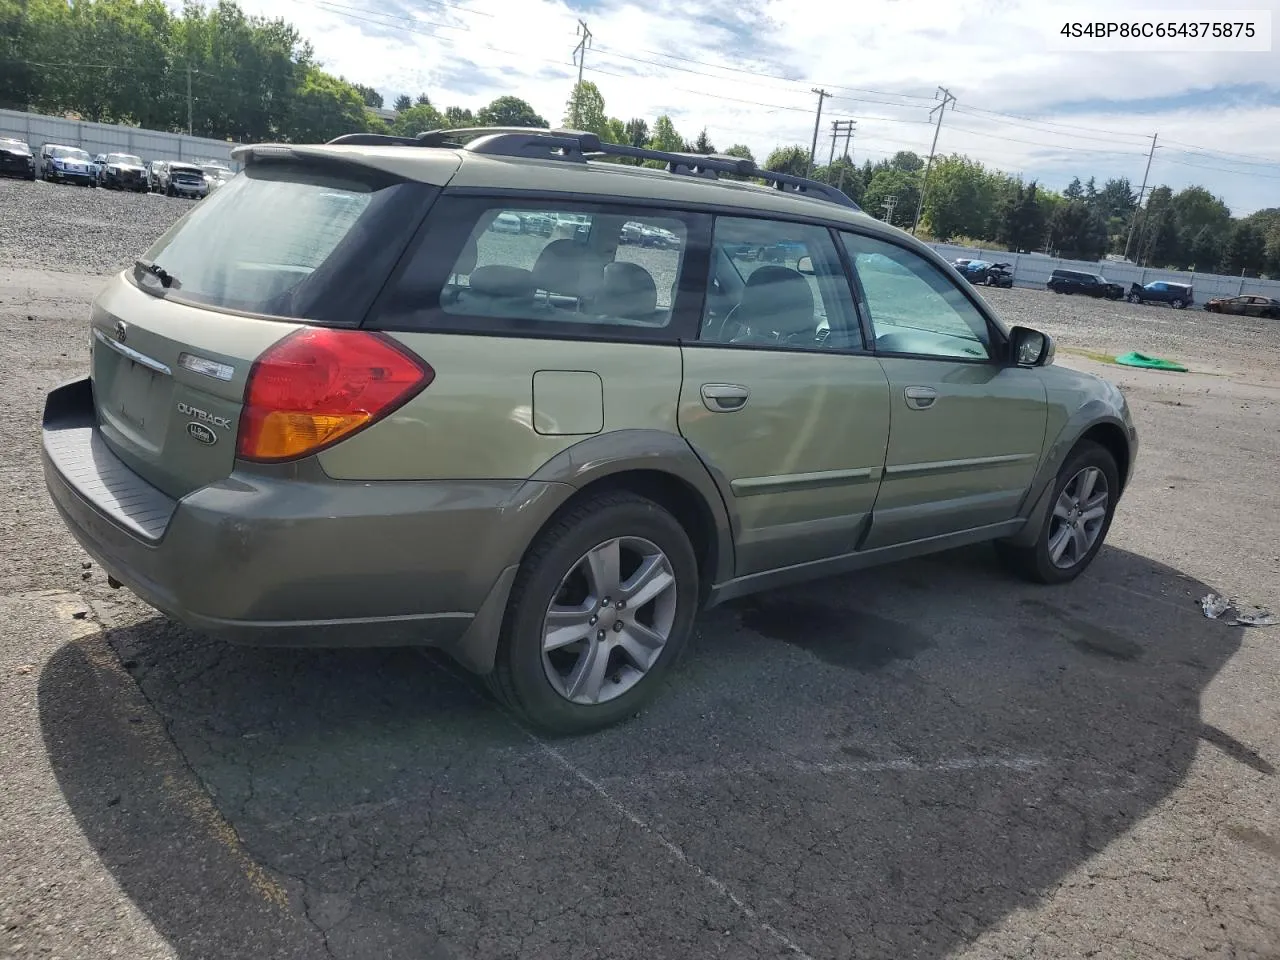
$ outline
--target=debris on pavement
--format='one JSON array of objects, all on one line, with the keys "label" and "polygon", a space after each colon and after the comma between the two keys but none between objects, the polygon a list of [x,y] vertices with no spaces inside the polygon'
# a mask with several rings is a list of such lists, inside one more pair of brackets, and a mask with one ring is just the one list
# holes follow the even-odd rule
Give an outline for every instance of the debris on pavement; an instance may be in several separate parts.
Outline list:
[{"label": "debris on pavement", "polygon": [[1255,607],[1252,611],[1239,613],[1230,624],[1234,626],[1252,626],[1256,627],[1275,626],[1280,622],[1274,615],[1264,609]]},{"label": "debris on pavement", "polygon": [[1175,372],[1188,372],[1188,368],[1177,362],[1151,356],[1136,351],[1132,351],[1115,357],[1115,362],[1121,365]]},{"label": "debris on pavement", "polygon": [[[1229,599],[1219,594],[1211,592],[1198,601],[1206,618],[1225,622],[1231,626],[1263,627],[1280,625],[1280,619],[1264,608],[1254,605],[1246,609],[1234,598]],[[1234,616],[1225,616],[1230,611],[1234,611]]]},{"label": "debris on pavement", "polygon": [[1210,593],[1198,601],[1205,617],[1211,619],[1218,619],[1231,608],[1231,602],[1217,593]]}]

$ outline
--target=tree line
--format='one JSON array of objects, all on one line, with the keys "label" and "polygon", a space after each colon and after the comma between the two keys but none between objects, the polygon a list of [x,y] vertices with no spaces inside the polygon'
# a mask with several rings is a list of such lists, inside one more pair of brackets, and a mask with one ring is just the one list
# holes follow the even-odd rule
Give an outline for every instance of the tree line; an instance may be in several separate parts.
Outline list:
[{"label": "tree line", "polygon": [[[377,89],[323,71],[310,45],[288,21],[247,15],[231,0],[208,6],[190,0],[176,13],[159,0],[0,0],[0,106],[170,131],[241,142],[321,142],[347,132],[414,134],[431,129],[474,125],[546,127],[549,122],[519,96],[501,96],[479,110],[434,104],[426,93],[398,96],[390,122],[373,113],[385,104]],[[937,158],[928,172],[920,231],[935,240],[1002,246],[1012,251],[1042,251],[1069,258],[1093,260],[1112,252],[1151,266],[1280,277],[1280,208],[1234,219],[1225,204],[1202,187],[1156,187],[1142,205],[1127,178],[1074,180],[1060,192],[1008,175],[960,154]],[[912,225],[925,181],[924,160],[910,151],[858,166],[846,155],[811,169],[808,147],[790,144],[773,150],[763,162],[766,169],[812,177],[839,187],[870,213],[905,228]],[[596,133],[603,141],[677,152],[718,153],[755,160],[749,147],[738,142],[718,152],[704,129],[690,140],[682,136],[669,116],[624,119],[609,116],[602,93],[593,82],[573,85],[560,124]]]}]

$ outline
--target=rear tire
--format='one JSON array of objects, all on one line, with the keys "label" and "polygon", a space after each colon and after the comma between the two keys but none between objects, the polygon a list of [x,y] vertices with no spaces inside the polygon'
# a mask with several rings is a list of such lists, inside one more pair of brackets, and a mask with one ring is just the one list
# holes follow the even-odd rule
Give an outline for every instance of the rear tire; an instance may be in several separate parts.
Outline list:
[{"label": "rear tire", "polygon": [[[654,695],[687,644],[699,603],[699,568],[687,533],[669,512],[647,498],[621,491],[589,498],[569,509],[538,536],[522,562],[508,602],[493,670],[486,679],[495,696],[532,726],[554,734],[584,733],[616,723],[632,715]],[[551,607],[560,612],[564,626],[552,627]],[[617,545],[620,562],[610,567],[611,545]],[[640,597],[639,606],[627,608],[627,595]],[[638,651],[644,665],[631,652]]]},{"label": "rear tire", "polygon": [[1132,304],[1139,304],[1141,301],[1139,297],[1133,294],[1129,294],[1127,297],[1128,302]]},{"label": "rear tire", "polygon": [[[1078,577],[1091,563],[1104,542],[1111,523],[1120,486],[1118,470],[1114,457],[1106,448],[1090,441],[1081,441],[1058,472],[1054,483],[1051,504],[1035,544],[1025,547],[1015,546],[1006,542],[996,542],[997,552],[1011,572],[1030,581],[1043,584],[1066,583]],[[1102,515],[1091,516],[1100,506]]]},{"label": "rear tire", "polygon": [[1171,302],[1171,306],[1175,309],[1179,310],[1185,308],[1185,303],[1180,299],[1175,299]]}]

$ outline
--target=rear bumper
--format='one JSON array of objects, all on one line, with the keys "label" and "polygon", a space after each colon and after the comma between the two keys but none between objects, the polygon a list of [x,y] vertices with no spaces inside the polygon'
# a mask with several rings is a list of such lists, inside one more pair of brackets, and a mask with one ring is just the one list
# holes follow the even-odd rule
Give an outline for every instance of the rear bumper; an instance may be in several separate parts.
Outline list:
[{"label": "rear bumper", "polygon": [[225,479],[175,500],[149,484],[113,455],[95,425],[90,381],[84,378],[54,390],[47,399],[43,428],[43,466],[49,494],[72,535],[108,573],[162,613],[194,629],[239,643],[286,646],[391,646],[417,644],[442,647],[474,671],[490,670],[506,598],[538,509],[526,509],[554,484],[473,481],[369,483],[330,480],[314,462],[256,471],[246,464]]}]

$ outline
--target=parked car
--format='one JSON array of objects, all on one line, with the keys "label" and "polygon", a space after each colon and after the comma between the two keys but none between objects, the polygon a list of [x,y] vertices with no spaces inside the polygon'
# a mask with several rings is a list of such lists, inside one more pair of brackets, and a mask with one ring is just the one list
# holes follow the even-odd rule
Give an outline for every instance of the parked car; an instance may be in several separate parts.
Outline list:
[{"label": "parked car", "polygon": [[207,192],[211,192],[228,182],[234,176],[234,172],[224,164],[213,162],[205,162],[200,164],[207,186]]},{"label": "parked car", "polygon": [[1061,294],[1078,294],[1115,300],[1124,299],[1124,289],[1120,284],[1112,283],[1101,275],[1065,269],[1054,269],[1046,285],[1048,290]]},{"label": "parked car", "polygon": [[781,264],[790,261],[794,261],[806,254],[802,246],[790,242],[781,241],[764,245],[745,243],[726,247],[726,251],[731,257],[742,260]]},{"label": "parked car", "polygon": [[162,192],[168,196],[198,199],[207,195],[209,191],[204,172],[199,166],[190,163],[170,161],[162,164],[156,175],[158,183],[157,192]]},{"label": "parked car", "polygon": [[99,184],[106,188],[144,192],[148,189],[146,167],[141,159],[135,155],[120,153],[112,153],[104,156],[102,167],[99,173]]},{"label": "parked car", "polygon": [[36,161],[28,144],[23,140],[12,138],[0,138],[0,175],[17,176],[33,181],[36,179]]},{"label": "parked car", "polygon": [[47,143],[42,146],[40,171],[43,179],[52,182],[72,182],[93,187],[97,187],[97,179],[91,156],[82,149],[61,145]]},{"label": "parked car", "polygon": [[960,273],[971,283],[999,287],[1012,287],[1013,283],[1011,264],[1007,263],[997,263],[981,260],[954,261]]},{"label": "parked car", "polygon": [[1130,303],[1167,303],[1175,309],[1182,309],[1194,303],[1194,291],[1191,285],[1160,281],[1154,281],[1143,286],[1136,283],[1131,284],[1127,297]]},{"label": "parked car", "polygon": [[489,226],[492,232],[517,234],[523,233],[523,227],[521,219],[516,213],[504,212],[497,215]]},{"label": "parked car", "polygon": [[1216,298],[1207,302],[1204,309],[1209,312],[1274,319],[1280,319],[1280,299],[1251,295],[1242,295],[1228,298]]},{"label": "parked car", "polygon": [[554,219],[544,214],[520,212],[519,216],[523,233],[544,237],[550,237],[555,227]]},{"label": "parked car", "polygon": [[[1101,547],[1137,454],[1137,434],[1122,392],[1099,377],[1055,365],[1053,339],[1028,327],[1009,327],[928,245],[868,215],[829,185],[709,157],[703,171],[757,177],[779,189],[679,174],[679,154],[643,152],[678,172],[579,159],[616,148],[591,134],[493,129],[459,147],[453,130],[390,147],[363,133],[322,146],[236,148],[246,169],[105,285],[91,309],[89,375],[51,391],[45,404],[42,448],[46,484],[65,524],[111,579],[191,628],[251,643],[435,645],[481,675],[511,708],[542,729],[580,732],[626,719],[661,690],[702,609],[749,593],[990,540],[1015,572],[1042,583],[1067,583],[1088,567]],[[527,244],[491,243],[486,226],[516,209],[572,219],[582,237],[546,238],[531,263]],[[688,238],[678,248],[654,252],[663,273],[615,256],[622,231],[632,221]],[[741,271],[733,250],[798,250],[797,267],[755,263]]]},{"label": "parked car", "polygon": [[153,160],[146,165],[146,177],[148,188],[151,192],[162,192],[163,188],[162,183],[167,165],[166,161]]}]

